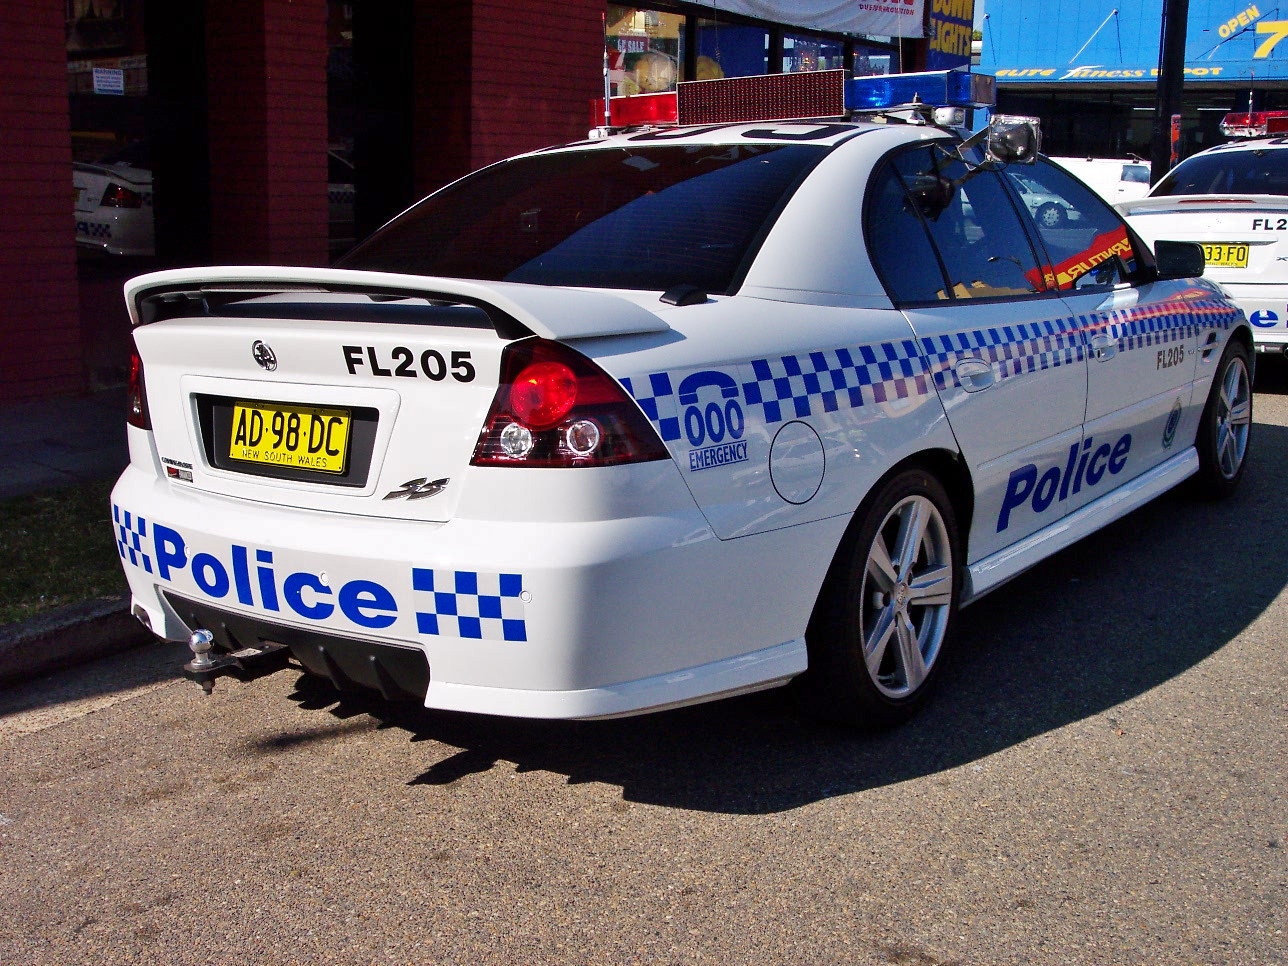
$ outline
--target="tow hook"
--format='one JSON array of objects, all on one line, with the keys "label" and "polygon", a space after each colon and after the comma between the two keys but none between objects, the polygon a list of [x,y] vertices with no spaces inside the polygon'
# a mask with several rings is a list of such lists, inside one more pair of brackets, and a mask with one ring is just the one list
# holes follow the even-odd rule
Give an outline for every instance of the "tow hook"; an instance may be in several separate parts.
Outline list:
[{"label": "tow hook", "polygon": [[198,628],[191,634],[188,644],[194,656],[183,668],[184,676],[198,683],[207,695],[212,694],[216,678],[225,675],[232,675],[241,680],[246,680],[279,670],[286,666],[289,649],[286,645],[269,641],[262,641],[259,646],[243,648],[233,652],[219,652],[212,656],[211,652],[216,646],[215,635],[208,629]]}]

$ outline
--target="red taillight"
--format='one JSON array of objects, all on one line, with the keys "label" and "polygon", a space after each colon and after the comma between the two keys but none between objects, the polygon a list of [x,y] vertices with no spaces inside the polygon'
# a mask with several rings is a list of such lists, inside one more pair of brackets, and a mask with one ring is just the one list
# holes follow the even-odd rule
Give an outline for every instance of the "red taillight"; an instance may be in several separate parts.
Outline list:
[{"label": "red taillight", "polygon": [[99,206],[107,207],[130,208],[142,208],[143,197],[138,193],[115,183],[110,183],[104,193]]},{"label": "red taillight", "polygon": [[127,423],[140,429],[151,430],[150,415],[148,409],[142,362],[136,347],[131,353],[129,377],[127,387]]},{"label": "red taillight", "polygon": [[577,379],[571,368],[560,362],[536,362],[519,373],[510,389],[510,407],[517,418],[533,430],[544,430],[554,427],[573,409],[577,396]]},{"label": "red taillight", "polygon": [[533,337],[507,346],[502,355],[500,382],[471,461],[472,465],[543,467],[602,466],[670,458],[655,429],[621,385],[585,356],[562,344]]}]

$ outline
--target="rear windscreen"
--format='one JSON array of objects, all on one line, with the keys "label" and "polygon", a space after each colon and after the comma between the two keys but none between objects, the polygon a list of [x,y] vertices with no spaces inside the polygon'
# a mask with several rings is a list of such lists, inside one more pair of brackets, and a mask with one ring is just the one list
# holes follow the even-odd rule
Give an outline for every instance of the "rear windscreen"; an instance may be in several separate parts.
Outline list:
[{"label": "rear windscreen", "polygon": [[1161,180],[1151,193],[1151,197],[1175,195],[1242,194],[1288,195],[1288,150],[1265,149],[1261,150],[1240,150],[1193,157],[1185,161]]},{"label": "rear windscreen", "polygon": [[828,149],[813,145],[735,145],[667,146],[552,153],[521,158],[488,167],[429,197],[388,224],[338,263],[342,268],[435,276],[573,286],[661,290],[687,283],[709,292],[730,292],[792,190]]}]

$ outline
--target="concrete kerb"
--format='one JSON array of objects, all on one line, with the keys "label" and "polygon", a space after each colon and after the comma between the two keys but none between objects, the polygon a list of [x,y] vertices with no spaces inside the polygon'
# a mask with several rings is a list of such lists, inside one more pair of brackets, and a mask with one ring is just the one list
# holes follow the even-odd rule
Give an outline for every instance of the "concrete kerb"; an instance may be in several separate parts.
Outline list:
[{"label": "concrete kerb", "polygon": [[44,673],[79,664],[153,641],[155,637],[131,615],[129,595],[117,598],[97,599],[68,605],[14,624],[0,626],[0,686],[27,680]]}]

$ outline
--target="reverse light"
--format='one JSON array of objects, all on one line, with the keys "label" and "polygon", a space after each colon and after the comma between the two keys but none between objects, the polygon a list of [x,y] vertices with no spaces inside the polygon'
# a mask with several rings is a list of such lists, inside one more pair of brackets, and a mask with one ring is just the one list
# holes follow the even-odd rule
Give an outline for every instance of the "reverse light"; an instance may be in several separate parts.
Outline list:
[{"label": "reverse light", "polygon": [[471,462],[475,466],[564,467],[601,466],[666,459],[670,456],[653,426],[622,386],[591,360],[563,344],[534,337],[510,344],[502,353],[500,381]]},{"label": "reverse light", "polygon": [[151,427],[144,380],[143,365],[136,347],[131,352],[130,366],[127,387],[127,424],[149,431]]},{"label": "reverse light", "polygon": [[143,205],[143,197],[138,193],[115,183],[110,183],[104,193],[100,203],[101,207],[139,208]]}]

